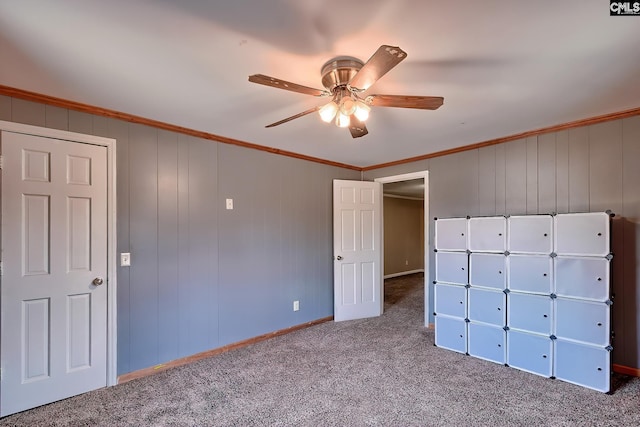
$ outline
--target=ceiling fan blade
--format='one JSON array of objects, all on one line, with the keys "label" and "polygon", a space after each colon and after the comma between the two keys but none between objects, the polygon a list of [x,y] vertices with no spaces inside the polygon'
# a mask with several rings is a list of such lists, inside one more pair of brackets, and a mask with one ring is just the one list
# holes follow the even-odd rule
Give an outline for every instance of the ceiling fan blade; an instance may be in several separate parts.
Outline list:
[{"label": "ceiling fan blade", "polygon": [[305,111],[284,119],[265,126],[267,128],[274,127],[279,125],[290,121],[301,117],[312,113],[317,111],[321,108],[319,107],[314,107]]},{"label": "ceiling fan blade", "polygon": [[353,138],[356,138],[364,136],[368,134],[368,131],[365,125],[365,123],[359,120],[353,115],[350,118],[350,123],[349,130]]},{"label": "ceiling fan blade", "polygon": [[437,109],[443,105],[444,97],[422,96],[388,95],[383,95],[375,94],[366,97],[365,101],[370,105],[376,106],[409,108],[433,110]]},{"label": "ceiling fan blade", "polygon": [[331,95],[329,91],[316,89],[268,76],[260,74],[250,75],[248,80],[251,82],[273,87],[276,88],[283,89],[299,93],[315,96],[326,96]]},{"label": "ceiling fan blade", "polygon": [[378,49],[369,59],[350,81],[348,86],[359,91],[365,91],[380,78],[406,58],[407,54],[403,50],[398,47],[382,45]]}]

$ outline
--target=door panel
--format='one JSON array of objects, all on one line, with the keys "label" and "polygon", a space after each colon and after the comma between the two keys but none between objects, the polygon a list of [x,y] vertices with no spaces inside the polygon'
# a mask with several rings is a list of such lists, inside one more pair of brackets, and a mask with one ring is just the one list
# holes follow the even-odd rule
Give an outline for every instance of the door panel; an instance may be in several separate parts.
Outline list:
[{"label": "door panel", "polygon": [[467,349],[467,324],[464,319],[451,317],[442,315],[437,315],[435,318],[435,344],[436,346],[463,353],[466,353]]},{"label": "door panel", "polygon": [[501,327],[505,326],[506,322],[506,298],[504,293],[500,291],[487,289],[482,289],[471,287],[468,291],[468,316],[470,320],[486,323]]},{"label": "door panel", "polygon": [[[10,132],[2,132],[2,154],[5,162],[2,171],[2,238],[3,270],[1,287],[2,299],[1,349],[2,377],[0,385],[0,415],[6,415],[106,386],[107,382],[107,186],[107,147]],[[95,277],[102,277],[104,285],[99,286],[92,284]]]},{"label": "door panel", "polygon": [[435,273],[436,281],[446,283],[460,284],[464,285],[468,283],[468,256],[466,253],[454,252],[440,252],[440,251],[435,254],[435,265],[436,263]]},{"label": "door panel", "polygon": [[435,221],[435,248],[439,250],[452,251],[464,251],[467,249],[468,221],[466,218],[448,218],[444,219],[439,219]]},{"label": "door panel", "polygon": [[472,253],[469,258],[469,283],[474,286],[493,288],[500,290],[504,290],[506,286],[507,271],[506,270],[506,255],[500,254]]},{"label": "door panel", "polygon": [[510,255],[508,258],[508,286],[511,291],[534,293],[550,295],[552,291],[552,284],[553,258],[549,256],[539,255]]},{"label": "door panel", "polygon": [[468,326],[468,353],[473,356],[486,360],[502,364],[505,362],[506,340],[506,333],[501,327],[475,323],[472,321]]},{"label": "door panel", "polygon": [[339,321],[378,316],[382,313],[383,302],[382,293],[381,206],[381,192],[379,183],[354,181],[334,180],[334,320]]},{"label": "door panel", "polygon": [[549,215],[534,215],[532,216],[511,216],[507,219],[508,227],[508,250],[512,253],[523,253],[550,254],[553,250],[552,227],[553,229],[553,217]]}]

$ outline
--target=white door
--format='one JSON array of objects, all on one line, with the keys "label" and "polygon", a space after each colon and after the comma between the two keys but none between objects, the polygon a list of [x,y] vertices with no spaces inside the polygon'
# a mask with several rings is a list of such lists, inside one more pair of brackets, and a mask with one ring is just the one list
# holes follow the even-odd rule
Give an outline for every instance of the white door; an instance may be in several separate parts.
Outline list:
[{"label": "white door", "polygon": [[334,320],[339,321],[380,316],[383,309],[381,228],[381,183],[374,182],[334,180],[333,186],[334,204]]},{"label": "white door", "polygon": [[6,415],[75,395],[107,385],[107,147],[2,131],[2,257],[0,345],[1,349],[0,415]]}]

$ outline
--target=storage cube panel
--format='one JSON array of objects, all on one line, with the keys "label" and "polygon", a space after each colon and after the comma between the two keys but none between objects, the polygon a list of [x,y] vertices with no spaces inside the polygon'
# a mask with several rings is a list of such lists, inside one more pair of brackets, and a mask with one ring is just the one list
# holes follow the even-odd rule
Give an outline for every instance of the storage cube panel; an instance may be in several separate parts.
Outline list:
[{"label": "storage cube panel", "polygon": [[507,269],[506,256],[502,254],[472,253],[469,258],[469,272],[470,270],[469,283],[473,286],[478,286],[502,290],[506,288]]},{"label": "storage cube panel", "polygon": [[506,332],[500,327],[481,324],[472,322],[468,324],[468,353],[475,357],[494,362],[504,364],[506,359]]},{"label": "storage cube panel", "polygon": [[600,256],[605,256],[610,253],[610,219],[608,214],[603,212],[597,213],[565,214],[559,214],[555,216],[555,230],[554,235],[555,245],[555,252],[559,255]]},{"label": "storage cube panel", "polygon": [[456,285],[437,283],[434,286],[434,309],[437,314],[443,314],[456,317],[463,318],[467,317],[467,289],[461,285]]},{"label": "storage cube panel", "polygon": [[487,289],[481,289],[472,287],[468,291],[468,318],[473,321],[477,321],[494,325],[500,327],[505,326],[506,314],[506,302],[504,292]]},{"label": "storage cube panel", "polygon": [[605,258],[567,257],[558,256],[555,261],[555,292],[558,296],[562,296],[587,299],[602,302],[608,300],[610,295],[610,261]]},{"label": "storage cube panel", "polygon": [[466,253],[452,252],[444,252],[438,251],[435,255],[436,273],[436,281],[439,282],[461,284],[468,284],[468,256]]},{"label": "storage cube panel", "polygon": [[610,352],[604,348],[558,339],[555,341],[554,364],[554,376],[559,379],[578,385],[586,387],[603,392],[610,392],[610,386],[611,364]]},{"label": "storage cube panel", "polygon": [[443,315],[435,315],[435,342],[436,346],[463,353],[467,353],[467,324],[464,319],[445,316]]},{"label": "storage cube panel", "polygon": [[535,374],[546,377],[552,377],[552,372],[553,341],[547,336],[539,335],[512,330],[507,330],[507,364],[512,367]]},{"label": "storage cube panel", "polygon": [[511,292],[507,296],[507,304],[508,308],[507,321],[509,328],[537,333],[549,336],[552,334],[553,324],[553,300],[548,296],[544,296]]},{"label": "storage cube panel", "polygon": [[468,223],[466,218],[448,218],[444,219],[437,219],[435,222],[435,248],[439,250],[461,251],[465,251],[467,247]]},{"label": "storage cube panel", "polygon": [[553,250],[553,240],[552,236],[553,224],[553,217],[549,215],[537,215],[533,216],[512,216],[507,219],[507,233],[508,239],[507,250],[512,253],[550,254]]},{"label": "storage cube panel", "polygon": [[510,255],[508,258],[508,288],[513,291],[542,294],[552,294],[552,286],[553,258],[547,255]]},{"label": "storage cube panel", "polygon": [[478,217],[469,219],[469,238],[468,243],[470,251],[503,252],[506,250],[506,217]]},{"label": "storage cube panel", "polygon": [[556,306],[555,313],[555,335],[560,338],[570,339],[604,347],[608,345],[610,341],[610,307],[604,303],[562,298],[557,298],[555,301]]}]

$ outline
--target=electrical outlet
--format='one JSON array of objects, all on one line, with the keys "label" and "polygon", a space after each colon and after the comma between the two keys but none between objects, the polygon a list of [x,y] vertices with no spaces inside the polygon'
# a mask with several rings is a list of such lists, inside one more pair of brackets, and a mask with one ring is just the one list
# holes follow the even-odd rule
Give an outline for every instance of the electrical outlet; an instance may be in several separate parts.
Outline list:
[{"label": "electrical outlet", "polygon": [[227,198],[226,201],[226,209],[229,210],[233,210],[233,199],[229,198]]},{"label": "electrical outlet", "polygon": [[294,300],[296,301],[293,301],[293,311],[299,311],[300,307],[299,305],[299,301],[298,300]]},{"label": "electrical outlet", "polygon": [[408,266],[409,265],[409,261],[407,260],[405,260],[405,265]]}]

